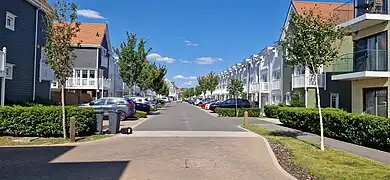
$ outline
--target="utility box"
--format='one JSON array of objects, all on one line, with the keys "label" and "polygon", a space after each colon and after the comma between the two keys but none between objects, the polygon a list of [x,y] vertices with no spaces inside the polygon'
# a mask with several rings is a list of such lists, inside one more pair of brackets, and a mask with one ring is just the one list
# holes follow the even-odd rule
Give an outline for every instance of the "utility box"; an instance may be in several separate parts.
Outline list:
[{"label": "utility box", "polygon": [[115,110],[110,110],[109,113],[109,130],[110,134],[117,134],[119,132],[120,124],[120,117],[117,111]]}]

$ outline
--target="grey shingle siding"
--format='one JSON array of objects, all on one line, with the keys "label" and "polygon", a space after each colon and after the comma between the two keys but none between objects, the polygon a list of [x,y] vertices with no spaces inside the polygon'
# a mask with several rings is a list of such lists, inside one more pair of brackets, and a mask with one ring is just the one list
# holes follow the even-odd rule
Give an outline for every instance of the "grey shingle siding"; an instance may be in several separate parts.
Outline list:
[{"label": "grey shingle siding", "polygon": [[[0,47],[7,47],[7,62],[10,63],[15,64],[13,71],[13,80],[6,80],[6,94],[7,100],[33,100],[33,79],[35,32],[35,16],[36,8],[24,0],[2,0],[0,8]],[[17,16],[15,23],[15,32],[5,28],[5,17],[7,11]],[[37,84],[37,94],[48,97],[49,89],[49,83],[47,82]],[[44,32],[40,31],[39,43],[42,47],[44,40]],[[39,75],[37,72],[37,83]],[[38,21],[42,24],[42,19]],[[38,63],[41,58],[37,58]],[[41,56],[39,52],[37,56]],[[36,64],[39,68],[39,63]],[[39,29],[43,28],[41,25]]]}]

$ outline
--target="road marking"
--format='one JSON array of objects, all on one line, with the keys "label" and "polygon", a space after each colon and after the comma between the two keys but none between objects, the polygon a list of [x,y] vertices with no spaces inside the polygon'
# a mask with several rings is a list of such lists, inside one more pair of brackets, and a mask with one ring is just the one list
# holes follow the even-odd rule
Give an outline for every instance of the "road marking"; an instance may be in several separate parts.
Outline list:
[{"label": "road marking", "polygon": [[255,133],[251,132],[242,132],[222,131],[136,131],[131,135],[126,136],[129,137],[259,137],[259,135]]}]

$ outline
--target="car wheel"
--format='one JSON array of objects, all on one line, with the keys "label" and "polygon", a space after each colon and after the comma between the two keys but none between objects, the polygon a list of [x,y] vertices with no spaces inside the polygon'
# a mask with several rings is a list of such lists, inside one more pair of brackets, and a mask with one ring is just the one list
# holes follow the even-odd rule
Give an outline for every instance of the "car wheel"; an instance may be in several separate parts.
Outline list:
[{"label": "car wheel", "polygon": [[118,115],[120,116],[120,121],[122,121],[126,119],[127,117],[126,118],[126,113],[122,111],[119,111]]}]

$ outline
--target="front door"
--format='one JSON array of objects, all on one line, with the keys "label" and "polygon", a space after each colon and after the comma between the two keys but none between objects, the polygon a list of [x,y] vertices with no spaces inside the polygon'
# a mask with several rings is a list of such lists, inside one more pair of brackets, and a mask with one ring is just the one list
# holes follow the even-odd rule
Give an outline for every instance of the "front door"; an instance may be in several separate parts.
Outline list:
[{"label": "front door", "polygon": [[363,89],[363,97],[364,113],[371,114],[388,118],[388,105],[387,87],[385,88],[369,88]]}]

